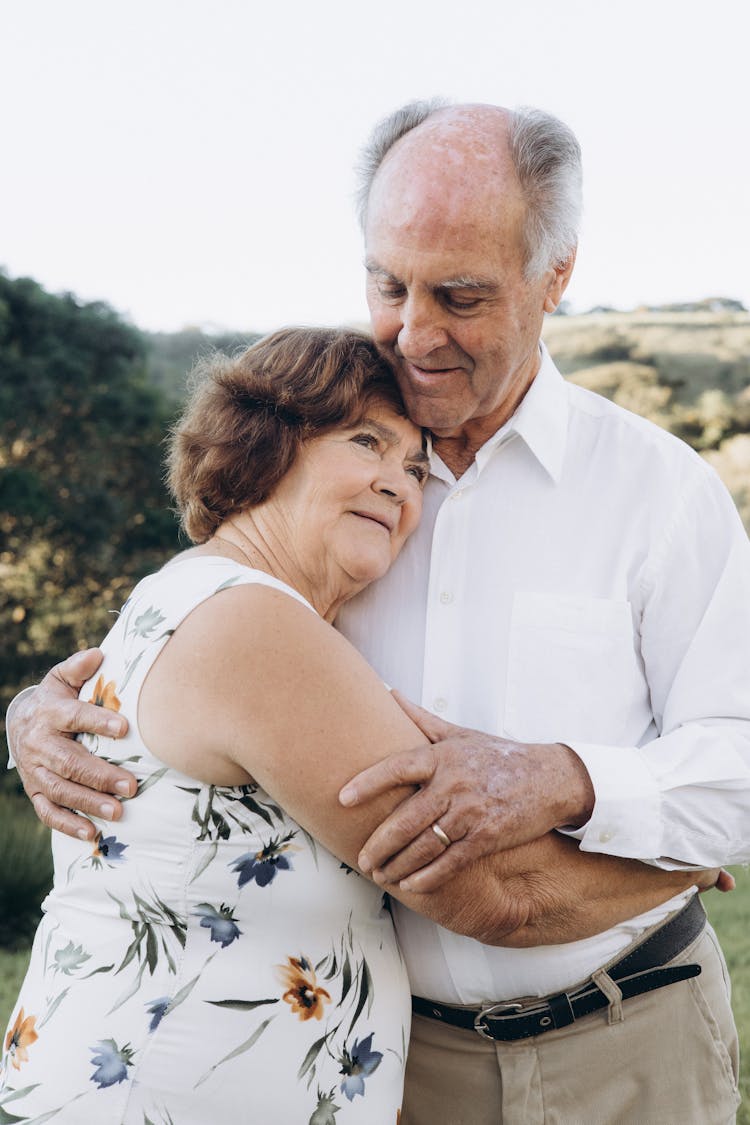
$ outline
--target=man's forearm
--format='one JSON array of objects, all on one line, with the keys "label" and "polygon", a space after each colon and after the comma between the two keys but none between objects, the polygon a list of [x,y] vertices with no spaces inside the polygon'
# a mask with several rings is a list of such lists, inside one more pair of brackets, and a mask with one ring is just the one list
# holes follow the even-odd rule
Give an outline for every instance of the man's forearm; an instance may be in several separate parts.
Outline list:
[{"label": "man's forearm", "polygon": [[[551,833],[542,839],[489,859],[496,877],[496,889],[492,901],[496,914],[494,919],[486,912],[483,933],[473,935],[486,944],[519,947],[566,943],[590,937],[658,906],[693,885],[704,887],[714,885],[718,872],[666,871],[636,861],[581,852],[574,842],[556,833]],[[508,931],[508,918],[525,916],[525,921]]]}]

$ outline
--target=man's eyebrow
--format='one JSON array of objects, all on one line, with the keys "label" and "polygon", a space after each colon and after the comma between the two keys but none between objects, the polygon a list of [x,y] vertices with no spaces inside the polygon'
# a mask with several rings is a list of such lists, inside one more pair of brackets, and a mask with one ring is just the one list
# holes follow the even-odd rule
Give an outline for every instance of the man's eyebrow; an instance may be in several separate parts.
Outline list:
[{"label": "man's eyebrow", "polygon": [[378,274],[389,278],[395,280],[395,277],[384,268],[377,263],[374,259],[366,258],[364,264],[365,270],[371,274]]},{"label": "man's eyebrow", "polygon": [[480,276],[466,275],[460,275],[456,277],[447,279],[438,283],[437,288],[452,290],[455,289],[470,289],[482,292],[491,292],[496,291],[498,287],[496,282],[489,278]]},{"label": "man's eyebrow", "polygon": [[[432,287],[434,291],[442,290],[446,291],[467,289],[489,294],[497,292],[498,288],[497,282],[491,278],[479,275],[459,275],[438,281]],[[400,284],[400,280],[372,258],[366,258],[364,264],[365,268],[368,273]]]}]

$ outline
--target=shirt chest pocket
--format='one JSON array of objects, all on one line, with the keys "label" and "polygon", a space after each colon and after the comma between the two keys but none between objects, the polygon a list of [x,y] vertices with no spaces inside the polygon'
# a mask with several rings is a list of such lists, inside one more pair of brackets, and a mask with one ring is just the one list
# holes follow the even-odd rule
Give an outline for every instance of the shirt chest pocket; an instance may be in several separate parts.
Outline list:
[{"label": "shirt chest pocket", "polygon": [[615,745],[632,744],[650,723],[648,693],[637,648],[630,602],[571,595],[517,593],[514,598],[510,627],[504,727],[507,736],[522,741],[581,741]]}]

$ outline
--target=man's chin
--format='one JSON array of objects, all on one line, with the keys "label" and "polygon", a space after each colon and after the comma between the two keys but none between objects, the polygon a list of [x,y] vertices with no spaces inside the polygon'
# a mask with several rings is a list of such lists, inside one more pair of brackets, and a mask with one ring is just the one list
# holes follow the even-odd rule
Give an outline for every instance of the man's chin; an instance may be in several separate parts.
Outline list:
[{"label": "man's chin", "polygon": [[405,396],[405,402],[408,416],[414,424],[431,432],[436,437],[450,437],[459,429],[466,420],[464,411],[456,404],[445,403],[438,400],[419,397],[415,399]]}]

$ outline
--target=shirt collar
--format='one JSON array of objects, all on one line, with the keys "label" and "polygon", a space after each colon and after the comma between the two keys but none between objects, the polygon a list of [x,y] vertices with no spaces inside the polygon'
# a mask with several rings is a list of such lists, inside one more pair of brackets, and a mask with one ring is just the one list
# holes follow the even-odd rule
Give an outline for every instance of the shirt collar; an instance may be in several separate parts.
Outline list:
[{"label": "shirt collar", "polygon": [[[566,383],[551,358],[544,344],[540,342],[541,360],[540,369],[516,411],[506,425],[510,431],[518,434],[554,482],[558,483],[561,477],[567,442],[569,405]],[[496,437],[504,431],[504,426]]]},{"label": "shirt collar", "polygon": [[[554,482],[558,483],[561,476],[567,441],[569,407],[566,384],[551,358],[544,344],[540,341],[541,362],[539,371],[514,414],[476,453],[474,471],[479,474],[496,449],[516,435],[521,438]],[[437,454],[433,453],[431,439],[428,439],[428,449],[432,462],[432,473],[450,485],[454,478]]]}]

